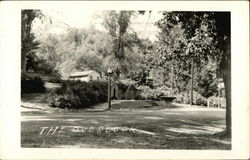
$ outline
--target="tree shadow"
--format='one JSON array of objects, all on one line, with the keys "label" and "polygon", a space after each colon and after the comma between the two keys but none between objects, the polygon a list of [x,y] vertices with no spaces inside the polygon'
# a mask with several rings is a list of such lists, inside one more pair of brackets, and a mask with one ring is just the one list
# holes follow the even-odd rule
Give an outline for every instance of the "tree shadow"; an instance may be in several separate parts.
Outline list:
[{"label": "tree shadow", "polygon": [[30,93],[28,94],[23,94],[21,95],[21,99],[23,102],[36,103],[48,103],[47,98],[48,100],[49,94],[47,93]]}]

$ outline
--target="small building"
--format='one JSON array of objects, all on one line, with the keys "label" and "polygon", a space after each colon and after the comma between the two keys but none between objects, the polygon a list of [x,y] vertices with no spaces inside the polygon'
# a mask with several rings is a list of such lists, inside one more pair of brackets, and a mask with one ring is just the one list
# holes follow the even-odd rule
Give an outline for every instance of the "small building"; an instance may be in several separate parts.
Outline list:
[{"label": "small building", "polygon": [[78,80],[87,82],[91,81],[96,80],[96,81],[101,80],[101,74],[99,72],[92,70],[87,70],[89,71],[76,72],[72,73],[69,77],[69,79],[74,80]]}]

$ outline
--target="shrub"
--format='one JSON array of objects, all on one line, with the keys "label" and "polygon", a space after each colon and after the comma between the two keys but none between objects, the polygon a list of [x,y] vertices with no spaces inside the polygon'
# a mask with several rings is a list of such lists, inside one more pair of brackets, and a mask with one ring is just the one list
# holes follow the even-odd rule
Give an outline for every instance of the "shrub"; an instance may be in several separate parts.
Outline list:
[{"label": "shrub", "polygon": [[40,78],[42,77],[37,76],[33,76],[26,73],[22,73],[21,76],[21,93],[41,93],[45,91],[44,83],[42,79]]},{"label": "shrub", "polygon": [[128,85],[121,83],[117,83],[119,90],[122,90],[120,91],[125,92],[127,90],[128,86]]},{"label": "shrub", "polygon": [[190,95],[186,92],[182,92],[176,95],[176,99],[173,101],[177,103],[188,104],[190,103]]},{"label": "shrub", "polygon": [[62,81],[61,76],[58,72],[54,72],[50,74],[48,78],[48,81],[52,83],[61,83]]},{"label": "shrub", "polygon": [[193,103],[196,105],[206,106],[207,104],[207,99],[200,94],[198,92],[194,91],[193,96]]},{"label": "shrub", "polygon": [[55,83],[61,83],[62,81],[60,77],[49,77],[48,82]]},{"label": "shrub", "polygon": [[163,93],[164,96],[170,96],[168,97],[173,96],[173,94],[171,90],[172,89],[165,86],[162,86],[155,89],[159,90],[162,94]]},{"label": "shrub", "polygon": [[[176,95],[176,100],[175,98],[174,102],[179,103],[186,104],[190,104],[190,94],[187,92],[182,92]],[[200,105],[205,106],[207,105],[207,101],[205,97],[202,96],[202,95],[195,91],[193,91],[193,104],[196,105]]]},{"label": "shrub", "polygon": [[50,104],[50,106],[54,107],[65,108],[78,108],[76,109],[82,108],[86,108],[94,104],[107,101],[107,82],[103,82],[95,81],[90,82],[72,81],[68,80],[66,81],[62,81],[62,86],[54,91],[51,95],[50,100],[49,98]]},{"label": "shrub", "polygon": [[139,89],[141,90],[140,95],[139,93],[138,99],[147,100],[159,100],[159,97],[163,95],[162,93],[156,90],[150,89],[149,87],[145,86],[141,86]]},{"label": "shrub", "polygon": [[141,86],[137,88],[140,90],[140,93],[138,97],[137,98],[137,99],[148,100],[160,100],[160,97],[163,96],[170,96],[172,95],[169,88],[165,87],[161,87],[154,89],[152,89],[147,86]]},{"label": "shrub", "polygon": [[121,82],[116,82],[117,86],[118,85],[120,97],[122,99],[132,99],[136,98],[137,89],[134,84],[130,83],[126,83],[125,81],[119,81]]},{"label": "shrub", "polygon": [[209,106],[212,107],[218,107],[219,103],[220,105],[220,107],[225,108],[226,106],[226,99],[223,97],[217,98],[219,97],[212,96],[208,98],[208,100],[210,104]]}]

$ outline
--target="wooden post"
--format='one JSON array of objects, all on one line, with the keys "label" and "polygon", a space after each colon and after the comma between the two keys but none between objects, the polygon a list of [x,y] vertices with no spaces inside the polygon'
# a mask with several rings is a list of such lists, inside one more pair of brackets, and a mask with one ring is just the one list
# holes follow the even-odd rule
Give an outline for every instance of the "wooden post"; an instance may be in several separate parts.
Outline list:
[{"label": "wooden post", "polygon": [[190,96],[190,104],[192,107],[193,103],[193,79],[194,65],[193,58],[192,56],[191,63],[191,83]]}]

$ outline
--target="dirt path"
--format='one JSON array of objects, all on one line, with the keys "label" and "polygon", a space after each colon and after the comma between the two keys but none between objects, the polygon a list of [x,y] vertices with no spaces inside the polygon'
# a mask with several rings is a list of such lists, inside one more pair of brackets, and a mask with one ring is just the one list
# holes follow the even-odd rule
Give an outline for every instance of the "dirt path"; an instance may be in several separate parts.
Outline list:
[{"label": "dirt path", "polygon": [[30,93],[22,94],[21,97],[21,111],[40,111],[44,111],[51,112],[57,110],[59,109],[54,109],[50,107],[49,108],[49,104],[48,99],[50,95],[49,93],[53,90],[59,87],[62,84],[56,83],[45,82],[45,86],[47,91],[44,93]]}]

